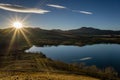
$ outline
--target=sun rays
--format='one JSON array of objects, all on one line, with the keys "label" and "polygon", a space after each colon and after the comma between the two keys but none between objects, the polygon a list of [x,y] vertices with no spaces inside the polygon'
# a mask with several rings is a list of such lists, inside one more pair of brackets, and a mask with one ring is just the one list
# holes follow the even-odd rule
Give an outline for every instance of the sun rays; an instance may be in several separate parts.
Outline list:
[{"label": "sun rays", "polygon": [[27,29],[22,30],[21,28],[20,31],[20,32],[30,47],[32,45],[30,41],[26,35],[24,31],[25,30]]},{"label": "sun rays", "polygon": [[18,37],[21,37],[19,36],[23,37],[23,39],[27,42],[28,46],[31,46],[32,45],[29,39],[26,34],[26,32],[30,32],[25,28],[24,27],[23,23],[19,21],[15,21],[14,23],[13,21],[12,28],[14,29],[11,29],[10,33],[12,33],[12,35],[8,49],[8,53],[7,51],[8,54],[11,50],[16,50],[18,47],[20,42],[21,43],[23,43],[19,41]]}]

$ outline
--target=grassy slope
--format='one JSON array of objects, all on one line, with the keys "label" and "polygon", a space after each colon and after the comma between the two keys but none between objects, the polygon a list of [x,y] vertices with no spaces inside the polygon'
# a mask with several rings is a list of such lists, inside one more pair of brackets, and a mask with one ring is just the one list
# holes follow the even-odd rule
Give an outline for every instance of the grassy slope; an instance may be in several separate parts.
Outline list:
[{"label": "grassy slope", "polygon": [[36,72],[34,73],[11,73],[13,74],[7,73],[2,73],[2,75],[0,75],[0,80],[100,80],[98,79],[86,76],[78,75],[70,74],[66,74],[52,73],[47,72],[45,73]]},{"label": "grassy slope", "polygon": [[[54,61],[48,58],[44,55],[42,54],[26,53],[22,52],[24,53],[17,51],[19,52],[10,52],[10,54],[8,55],[0,55],[1,62],[0,63],[0,80],[98,80],[98,79],[86,76],[84,76],[72,73],[72,71],[69,71],[68,67],[67,67],[68,65],[64,63],[58,61]],[[71,68],[75,68],[73,67],[71,66]]]}]

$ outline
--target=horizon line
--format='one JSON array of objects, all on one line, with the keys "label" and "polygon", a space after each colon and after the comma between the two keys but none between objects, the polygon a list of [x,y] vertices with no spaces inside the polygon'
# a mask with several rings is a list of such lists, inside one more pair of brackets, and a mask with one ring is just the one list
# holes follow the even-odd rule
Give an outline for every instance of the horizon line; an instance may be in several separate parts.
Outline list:
[{"label": "horizon line", "polygon": [[[45,30],[57,30],[66,31],[79,29],[84,28],[91,28],[101,30],[105,30],[116,31],[120,31],[120,28],[119,30],[117,29],[118,30],[108,29],[103,29],[92,27],[86,27],[88,26],[84,27],[75,28],[67,29],[58,29],[60,28],[56,29],[58,28],[49,29],[41,27],[35,26],[37,27],[29,26],[25,26],[22,28],[37,28]],[[6,29],[13,28],[15,27],[3,27],[5,28],[0,28],[1,29]]]}]

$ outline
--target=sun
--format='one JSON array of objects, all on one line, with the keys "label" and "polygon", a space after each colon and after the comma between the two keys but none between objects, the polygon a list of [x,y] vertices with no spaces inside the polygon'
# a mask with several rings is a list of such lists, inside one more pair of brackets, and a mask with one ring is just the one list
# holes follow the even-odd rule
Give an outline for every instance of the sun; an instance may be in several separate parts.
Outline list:
[{"label": "sun", "polygon": [[17,29],[19,29],[23,28],[23,24],[21,22],[17,21],[13,23],[13,27]]}]

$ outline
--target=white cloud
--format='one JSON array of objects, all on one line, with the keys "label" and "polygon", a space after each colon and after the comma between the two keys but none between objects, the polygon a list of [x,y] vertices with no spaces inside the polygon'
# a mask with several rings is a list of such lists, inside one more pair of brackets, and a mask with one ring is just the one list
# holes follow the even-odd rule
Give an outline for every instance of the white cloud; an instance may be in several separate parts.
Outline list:
[{"label": "white cloud", "polygon": [[80,11],[80,13],[92,15],[90,14],[94,14],[92,12],[82,11]]},{"label": "white cloud", "polygon": [[51,11],[35,8],[29,8],[18,5],[6,4],[0,3],[0,9],[6,10],[9,11],[17,12],[24,13],[34,13],[43,14]]},{"label": "white cloud", "polygon": [[73,10],[71,11],[80,13],[84,14],[91,15],[94,13],[86,11],[85,11]]},{"label": "white cloud", "polygon": [[64,6],[52,4],[47,4],[47,6],[57,8],[62,9],[66,9],[66,7]]},{"label": "white cloud", "polygon": [[53,4],[47,4],[47,6],[56,8],[63,9],[67,9],[73,11],[71,12],[75,12],[88,15],[92,15],[94,13],[91,12],[78,10],[73,10],[68,8],[64,6]]}]

